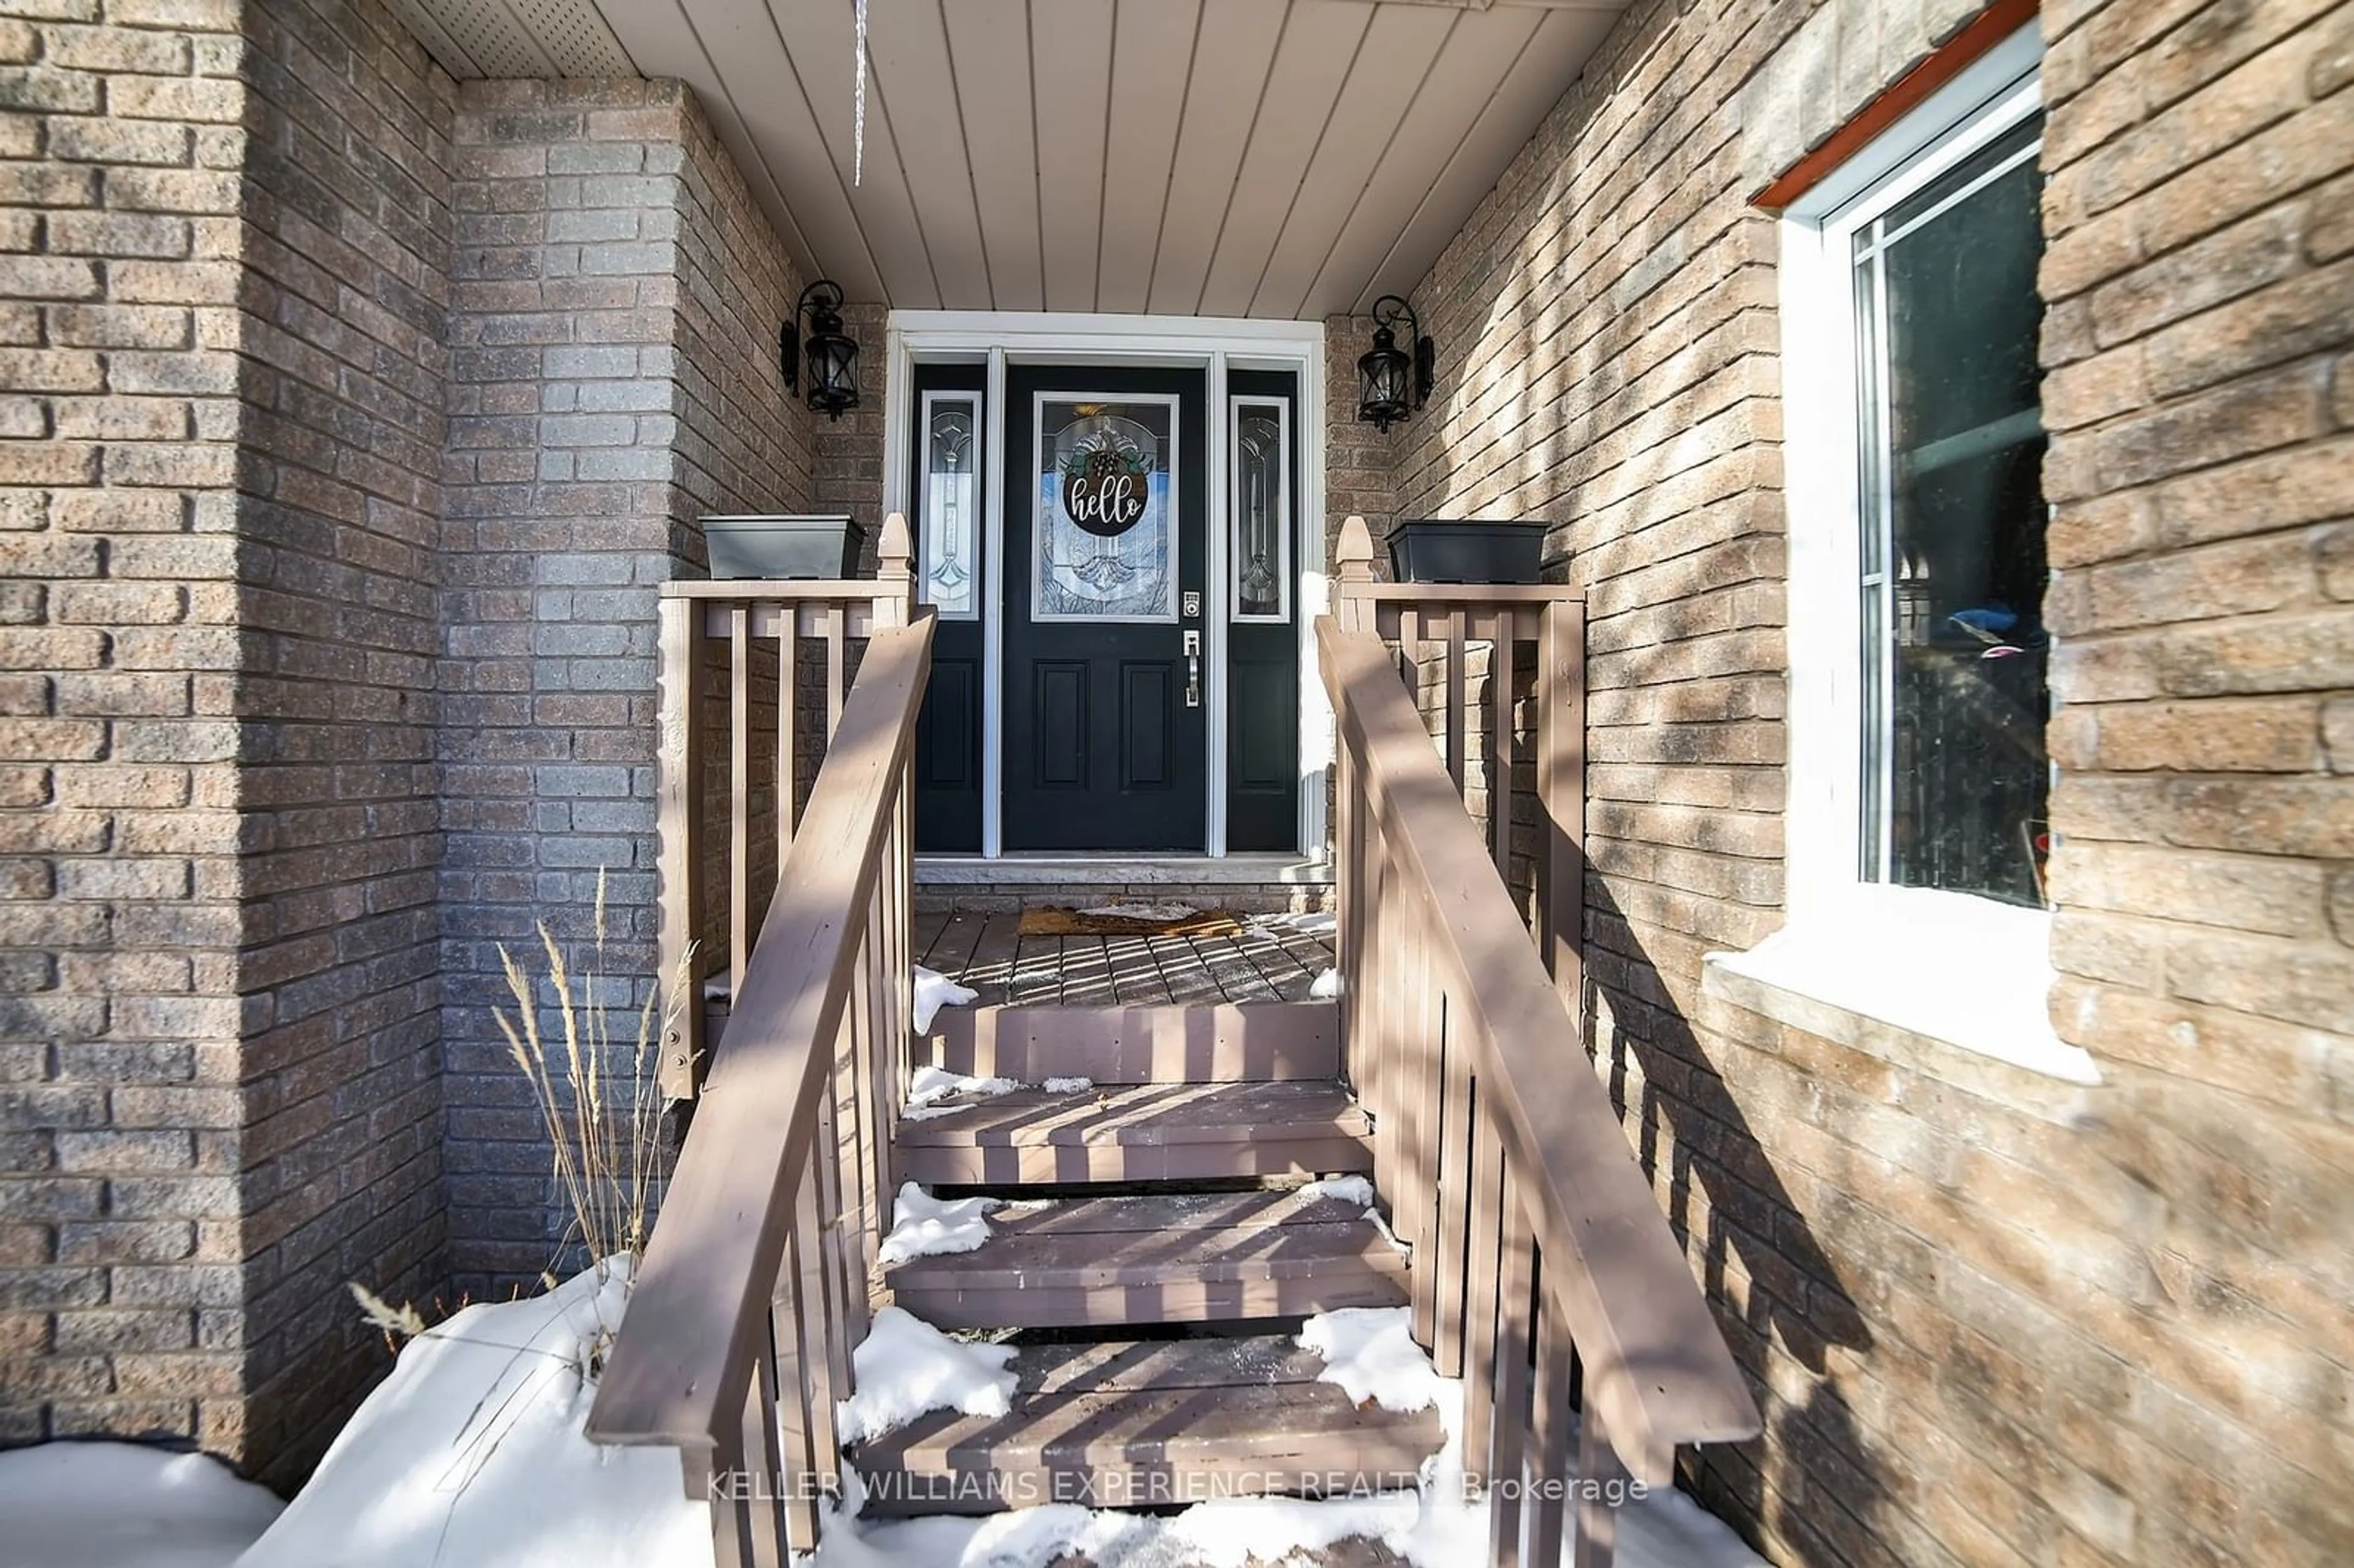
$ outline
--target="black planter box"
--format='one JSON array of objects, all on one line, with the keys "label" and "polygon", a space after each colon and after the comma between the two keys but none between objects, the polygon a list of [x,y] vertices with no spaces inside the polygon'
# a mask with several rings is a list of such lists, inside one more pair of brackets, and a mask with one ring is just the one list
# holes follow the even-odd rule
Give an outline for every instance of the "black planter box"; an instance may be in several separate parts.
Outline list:
[{"label": "black planter box", "polygon": [[711,577],[715,579],[779,578],[849,579],[856,576],[864,534],[863,526],[847,514],[708,516],[701,520],[708,549]]},{"label": "black planter box", "polygon": [[1540,561],[1547,524],[1416,519],[1399,523],[1388,536],[1393,579],[1401,583],[1448,583],[1535,584],[1540,580]]}]

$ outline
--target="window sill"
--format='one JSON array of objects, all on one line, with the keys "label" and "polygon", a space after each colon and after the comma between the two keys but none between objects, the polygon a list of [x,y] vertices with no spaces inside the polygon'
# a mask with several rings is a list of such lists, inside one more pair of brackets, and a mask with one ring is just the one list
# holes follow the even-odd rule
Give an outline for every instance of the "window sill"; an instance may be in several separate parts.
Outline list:
[{"label": "window sill", "polygon": [[2050,1023],[2047,1000],[2055,977],[2048,959],[2051,916],[1966,895],[1911,888],[1860,887],[1742,952],[1710,952],[1703,961],[1703,993],[2052,1120],[2074,1122],[2084,1113],[2083,1090],[2104,1081],[2090,1054],[2060,1039]]}]

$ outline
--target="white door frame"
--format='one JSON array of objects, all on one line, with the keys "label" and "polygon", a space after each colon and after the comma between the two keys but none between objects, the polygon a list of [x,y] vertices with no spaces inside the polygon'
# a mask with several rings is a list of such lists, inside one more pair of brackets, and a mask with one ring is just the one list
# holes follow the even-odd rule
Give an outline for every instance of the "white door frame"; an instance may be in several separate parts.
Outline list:
[{"label": "white door frame", "polygon": [[1207,671],[1205,843],[1211,858],[1226,854],[1227,641],[1229,615],[1227,443],[1224,438],[1228,368],[1287,371],[1299,376],[1299,503],[1294,520],[1294,598],[1299,661],[1299,848],[1310,857],[1321,853],[1326,837],[1325,782],[1333,747],[1332,715],[1313,661],[1313,618],[1325,608],[1325,334],[1322,323],[1133,315],[898,310],[888,323],[884,494],[885,513],[908,509],[907,472],[912,454],[912,368],[920,362],[987,364],[983,473],[982,856],[1002,857],[1003,672],[1002,667],[1004,388],[1008,364],[1111,364],[1203,369],[1205,376],[1206,575],[1204,629]]}]

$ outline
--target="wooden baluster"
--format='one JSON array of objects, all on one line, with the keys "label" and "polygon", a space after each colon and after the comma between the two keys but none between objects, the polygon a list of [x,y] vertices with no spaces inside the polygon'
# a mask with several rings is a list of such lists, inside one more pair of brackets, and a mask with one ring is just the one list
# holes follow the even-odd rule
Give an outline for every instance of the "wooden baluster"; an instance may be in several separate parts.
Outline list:
[{"label": "wooden baluster", "polygon": [[693,1095],[704,1045],[705,1017],[700,981],[702,961],[687,969],[702,906],[701,827],[703,746],[695,709],[700,683],[702,643],[698,600],[666,597],[659,601],[658,717],[658,863],[661,883],[658,936],[659,981],[666,987],[684,983],[686,994],[671,1001],[674,1021],[662,1042],[657,1080],[665,1097],[686,1098]]},{"label": "wooden baluster", "polygon": [[710,1505],[713,1529],[715,1568],[753,1568],[755,1562],[755,1530],[751,1493],[757,1489],[746,1474],[743,1438],[739,1423],[737,1431],[723,1432],[711,1448],[711,1473],[717,1482]]},{"label": "wooden baluster", "polygon": [[1368,871],[1363,845],[1361,813],[1356,793],[1360,784],[1354,751],[1342,737],[1335,749],[1333,845],[1335,916],[1334,968],[1344,979],[1336,1004],[1341,1075],[1363,1102],[1369,1085],[1360,1036],[1361,1012],[1352,993],[1363,977],[1363,880]]},{"label": "wooden baluster", "polygon": [[1446,763],[1458,792],[1468,803],[1467,753],[1469,717],[1466,702],[1468,670],[1467,624],[1465,609],[1459,603],[1447,614],[1444,679],[1444,742]]},{"label": "wooden baluster", "polygon": [[1433,1359],[1441,1377],[1463,1377],[1469,1277],[1466,1269],[1471,1220],[1470,1146],[1473,1138],[1470,1065],[1476,1045],[1472,1010],[1449,1001],[1442,1004],[1444,1054],[1439,1130],[1435,1148],[1438,1207],[1432,1269],[1436,1329]]},{"label": "wooden baluster", "polygon": [[738,601],[729,611],[730,731],[729,867],[729,971],[731,998],[740,994],[750,946],[750,828],[749,810],[750,790],[750,604]]},{"label": "wooden baluster", "polygon": [[1613,1568],[1618,1509],[1610,1499],[1619,1495],[1628,1478],[1609,1435],[1597,1403],[1590,1398],[1584,1400],[1580,1429],[1578,1475],[1581,1489],[1575,1516],[1574,1568]]},{"label": "wooden baluster", "polygon": [[841,1062],[855,1054],[854,1005],[845,1009],[833,1041],[822,1044],[832,1068],[817,1104],[818,1118],[811,1158],[813,1182],[800,1196],[815,1218],[817,1243],[814,1262],[822,1309],[825,1362],[836,1390],[848,1390],[852,1377],[848,1328],[853,1317],[852,1298],[854,1294],[863,1307],[866,1287],[863,1272],[854,1282],[843,1245],[844,1163],[843,1131],[837,1104],[842,1077]]},{"label": "wooden baluster", "polygon": [[881,1031],[885,940],[885,888],[880,883],[870,899],[858,967],[854,970],[852,996],[844,1015],[844,1037],[849,1048],[837,1076],[837,1086],[855,1121],[838,1152],[844,1190],[845,1212],[841,1238],[847,1296],[844,1304],[851,1344],[864,1338],[868,1319],[871,1262],[879,1226],[886,1230],[889,1195],[878,1190],[876,1170],[883,1114],[877,1094],[881,1064],[892,1046]]},{"label": "wooden baluster", "polygon": [[1408,1015],[1409,1033],[1416,1046],[1416,1070],[1410,1090],[1408,1122],[1412,1150],[1414,1253],[1410,1272],[1414,1339],[1426,1349],[1436,1349],[1444,1272],[1439,1156],[1443,1135],[1447,1001],[1447,979],[1437,969],[1428,923],[1434,916],[1420,898],[1414,900],[1417,949],[1410,986],[1414,1002]]},{"label": "wooden baluster", "polygon": [[827,696],[826,734],[830,749],[832,736],[838,726],[844,701],[847,683],[846,656],[846,607],[839,600],[826,605],[824,630],[827,651],[826,693]]},{"label": "wooden baluster", "polygon": [[1418,1011],[1416,990],[1423,947],[1417,910],[1401,873],[1384,877],[1388,903],[1384,917],[1384,941],[1374,959],[1384,982],[1384,1070],[1393,1168],[1384,1190],[1391,1201],[1393,1231],[1409,1248],[1414,1245],[1417,1202],[1417,1147],[1415,1133],[1415,1103],[1419,1093],[1419,1044],[1413,1035]]},{"label": "wooden baluster", "polygon": [[1581,950],[1584,905],[1584,672],[1582,605],[1555,601],[1545,605],[1540,658],[1538,733],[1539,788],[1547,842],[1539,862],[1543,952],[1555,986],[1575,1019],[1583,1019]]},{"label": "wooden baluster", "polygon": [[1500,875],[1511,885],[1511,832],[1513,796],[1512,771],[1514,744],[1513,694],[1517,643],[1515,634],[1516,612],[1507,605],[1495,610],[1490,619],[1490,716],[1491,764],[1489,797],[1490,847]]},{"label": "wooden baluster", "polygon": [[778,1360],[771,1328],[753,1362],[744,1407],[742,1443],[749,1499],[747,1503],[750,1568],[784,1568],[790,1554],[782,1436],[777,1395]]},{"label": "wooden baluster", "polygon": [[797,737],[794,727],[799,711],[798,691],[799,609],[797,601],[786,600],[779,607],[778,639],[779,677],[777,755],[777,853],[780,874],[794,835],[797,788]]},{"label": "wooden baluster", "polygon": [[788,1227],[785,1252],[773,1297],[769,1328],[778,1394],[779,1462],[774,1482],[785,1514],[791,1547],[798,1552],[815,1548],[816,1513],[812,1491],[822,1472],[813,1411],[824,1384],[822,1367],[813,1367],[806,1329],[822,1319],[820,1298],[811,1289],[806,1268],[806,1245],[797,1223]]},{"label": "wooden baluster", "polygon": [[[1523,1465],[1530,1419],[1533,1237],[1514,1173],[1506,1161],[1501,1199],[1501,1275],[1500,1282],[1490,1475],[1490,1568],[1516,1568],[1521,1561]],[[1555,1560],[1533,1559],[1543,1568],[1558,1568]]]},{"label": "wooden baluster", "polygon": [[813,1548],[816,1539],[816,1488],[830,1484],[839,1469],[840,1455],[835,1425],[835,1402],[851,1394],[854,1387],[838,1307],[839,1297],[826,1256],[828,1251],[820,1221],[820,1187],[826,1164],[821,1145],[799,1180],[788,1266],[799,1275],[798,1318],[791,1330],[798,1337],[803,1417],[811,1461],[810,1478],[791,1488],[788,1501],[797,1551],[805,1538]]},{"label": "wooden baluster", "polygon": [[1468,1330],[1463,1374],[1466,1381],[1464,1429],[1467,1479],[1484,1486],[1497,1463],[1492,1446],[1502,1248],[1503,1159],[1501,1139],[1485,1122],[1493,1113],[1485,1103],[1484,1082],[1475,1078],[1470,1086],[1471,1168],[1469,1224],[1465,1272],[1469,1282]]},{"label": "wooden baluster", "polygon": [[[1396,1117],[1395,1001],[1397,995],[1394,909],[1395,895],[1385,854],[1382,854],[1379,824],[1368,800],[1360,793],[1354,810],[1359,895],[1356,968],[1343,970],[1352,1000],[1351,1048],[1359,1054],[1364,1081],[1360,1093],[1374,1118],[1375,1190],[1395,1210],[1402,1128]],[[1361,766],[1355,771],[1361,789],[1363,777]]]},{"label": "wooden baluster", "polygon": [[1530,1439],[1532,1475],[1538,1485],[1532,1502],[1530,1556],[1532,1563],[1553,1564],[1560,1561],[1566,1507],[1558,1487],[1569,1478],[1569,1443],[1573,1392],[1573,1348],[1564,1318],[1553,1297],[1552,1276],[1558,1266],[1539,1253],[1535,1308],[1536,1346],[1532,1425]]}]

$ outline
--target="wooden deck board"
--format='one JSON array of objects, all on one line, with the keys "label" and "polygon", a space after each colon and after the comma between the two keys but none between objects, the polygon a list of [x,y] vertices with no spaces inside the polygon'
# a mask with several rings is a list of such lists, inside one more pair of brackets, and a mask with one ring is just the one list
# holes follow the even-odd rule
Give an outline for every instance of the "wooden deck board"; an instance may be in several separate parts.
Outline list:
[{"label": "wooden deck board", "polygon": [[[1248,1193],[1191,1201],[1172,1194],[1088,1198],[1007,1212],[989,1240],[975,1251],[911,1259],[888,1269],[885,1277],[898,1305],[942,1329],[1140,1324],[1298,1316],[1348,1307],[1393,1307],[1405,1301],[1406,1260],[1361,1209],[1327,1200],[1302,1203],[1288,1195]],[[1221,1214],[1238,1215],[1249,1224],[1221,1224]]]},{"label": "wooden deck board", "polygon": [[1185,1502],[1249,1492],[1313,1494],[1336,1485],[1364,1489],[1411,1489],[1418,1467],[1445,1440],[1437,1412],[1399,1413],[1354,1406],[1337,1385],[1315,1381],[1322,1361],[1278,1335],[1202,1340],[1023,1348],[1013,1365],[1019,1382],[1012,1409],[994,1418],[938,1411],[863,1446],[853,1455],[877,1512],[977,1511],[1055,1501],[1106,1506]]},{"label": "wooden deck board", "polygon": [[1232,1084],[1146,1084],[1064,1093],[1032,1087],[969,1101],[954,1097],[940,1103],[956,1107],[947,1114],[902,1120],[898,1139],[903,1146],[957,1144],[1034,1144],[1214,1142],[1294,1136],[1364,1136],[1370,1123],[1347,1089],[1335,1082],[1261,1081]]},{"label": "wooden deck board", "polygon": [[1242,932],[1224,937],[1020,937],[1018,913],[922,916],[917,921],[916,944],[925,966],[981,991],[980,1005],[1027,1004],[1132,1005],[1307,999],[1315,977],[1333,961],[1328,938],[1276,922],[1249,922]]}]

